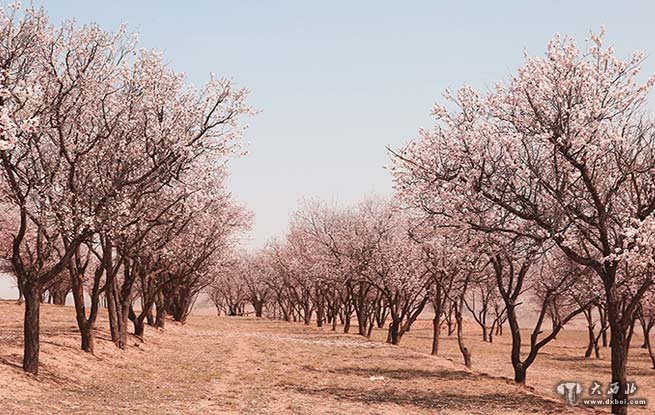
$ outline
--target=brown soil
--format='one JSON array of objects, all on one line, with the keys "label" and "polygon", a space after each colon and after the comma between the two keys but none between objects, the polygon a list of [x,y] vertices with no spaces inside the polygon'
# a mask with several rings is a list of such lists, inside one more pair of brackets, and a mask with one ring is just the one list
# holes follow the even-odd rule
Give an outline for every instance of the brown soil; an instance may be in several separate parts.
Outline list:
[{"label": "brown soil", "polygon": [[[20,368],[22,307],[5,301],[0,303],[0,407],[2,413],[55,413],[78,414],[86,413],[303,414],[552,414],[588,412],[579,408],[567,407],[547,390],[520,387],[507,380],[471,372],[447,359],[426,354],[426,330],[413,330],[399,347],[303,325],[250,318],[224,318],[192,315],[185,326],[169,322],[166,331],[147,329],[144,344],[133,338],[126,350],[120,351],[108,340],[106,315],[101,315],[95,356],[80,351],[72,307],[42,306],[42,346],[40,375],[36,378],[24,374]],[[566,365],[583,367],[580,362],[559,360],[577,352],[542,359],[541,364],[552,361],[559,367]],[[504,358],[496,352],[489,352],[489,358],[497,359],[498,369],[489,373],[505,376]],[[534,386],[542,384],[529,380],[557,376],[540,373],[544,367],[531,370],[528,381]],[[477,345],[472,345],[476,369],[487,354]],[[452,340],[445,341],[444,356],[453,357]],[[558,353],[558,348],[549,348],[546,353]]]}]

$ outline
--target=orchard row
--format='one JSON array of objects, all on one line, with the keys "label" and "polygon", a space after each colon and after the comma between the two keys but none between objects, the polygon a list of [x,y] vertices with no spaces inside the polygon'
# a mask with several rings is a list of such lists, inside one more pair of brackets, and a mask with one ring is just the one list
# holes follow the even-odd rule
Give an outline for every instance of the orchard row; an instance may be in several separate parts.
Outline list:
[{"label": "orchard row", "polygon": [[[7,260],[25,304],[23,369],[36,375],[39,368],[39,306],[44,299],[63,304],[69,291],[73,297],[82,350],[93,353],[95,326],[101,304],[107,306],[112,339],[120,349],[126,346],[129,320],[133,322],[136,336],[143,336],[145,322],[161,327],[166,314],[184,322],[198,293],[216,273],[215,269],[227,260],[239,234],[249,226],[250,214],[234,202],[225,188],[226,160],[241,153],[242,119],[253,112],[246,102],[247,90],[235,89],[229,80],[213,78],[199,90],[187,85],[182,75],[171,70],[160,53],[139,49],[136,37],[128,35],[123,28],[112,34],[92,25],[77,27],[72,21],[53,26],[43,11],[12,5],[0,11],[0,254]],[[138,294],[140,307],[133,306]]]}]

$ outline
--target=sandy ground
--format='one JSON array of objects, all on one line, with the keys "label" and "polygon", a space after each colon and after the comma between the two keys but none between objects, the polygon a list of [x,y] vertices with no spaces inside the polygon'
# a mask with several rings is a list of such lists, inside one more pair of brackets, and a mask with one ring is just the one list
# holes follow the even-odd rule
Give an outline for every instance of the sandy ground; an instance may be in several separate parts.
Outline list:
[{"label": "sandy ground", "polygon": [[[527,385],[538,393],[556,399],[560,396],[555,391],[556,385],[562,381],[572,381],[581,383],[584,389],[584,397],[588,396],[588,390],[594,380],[603,383],[604,394],[611,379],[610,358],[610,348],[600,348],[601,359],[585,359],[584,354],[587,344],[587,331],[580,328],[580,323],[563,330],[554,341],[544,347],[527,373]],[[473,322],[469,322],[467,331],[464,336],[466,346],[471,350],[473,371],[513,379],[513,372],[510,359],[511,339],[509,333],[494,337],[492,345],[482,341],[481,331]],[[650,404],[645,407],[635,406],[630,408],[630,414],[655,414],[655,370],[651,368],[651,363],[647,351],[639,347],[643,342],[641,328],[637,325],[629,353],[628,372],[628,380],[636,382],[638,390],[632,397],[648,399]],[[408,334],[402,338],[401,347],[407,348],[420,352],[430,352],[432,343],[432,322],[428,320],[419,320]],[[455,362],[462,362],[455,335],[449,338],[443,330],[440,345],[440,355]],[[521,335],[526,355],[528,350],[530,331],[524,330]],[[386,331],[376,330],[372,338],[381,342],[386,339]],[[602,398],[609,397],[603,394]],[[607,407],[603,409],[609,411]]]},{"label": "sandy ground", "polygon": [[[535,389],[518,387],[505,379],[471,372],[444,357],[433,357],[423,352],[429,344],[427,329],[413,331],[403,341],[405,348],[303,325],[246,318],[221,318],[213,316],[192,316],[185,326],[169,323],[165,331],[147,330],[145,344],[132,339],[127,350],[120,351],[109,341],[107,330],[99,330],[95,356],[78,351],[78,339],[71,307],[45,305],[42,310],[42,366],[38,379],[24,374],[20,369],[21,308],[12,302],[0,302],[0,413],[97,413],[292,414],[459,414],[592,413],[583,409],[566,407],[546,389],[553,389],[549,379],[560,375],[543,373],[545,368],[553,372],[566,365],[588,368],[575,360],[542,359],[541,366],[532,371]],[[497,360],[486,371],[495,375],[507,375],[504,361],[493,348],[503,349],[503,341],[491,347],[489,352],[471,341],[478,370],[485,355]],[[455,358],[452,339],[444,340],[444,356]],[[104,314],[98,323],[99,328],[107,325]],[[572,349],[563,357],[576,355],[579,350]],[[605,367],[604,362],[590,362]],[[580,374],[583,368],[570,372]]]}]

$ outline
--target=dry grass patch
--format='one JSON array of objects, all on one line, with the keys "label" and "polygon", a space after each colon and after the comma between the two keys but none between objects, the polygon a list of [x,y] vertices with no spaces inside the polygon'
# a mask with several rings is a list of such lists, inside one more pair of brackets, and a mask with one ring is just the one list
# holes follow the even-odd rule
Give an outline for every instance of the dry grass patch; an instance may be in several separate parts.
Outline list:
[{"label": "dry grass patch", "polygon": [[[126,351],[117,350],[111,343],[105,330],[100,329],[95,356],[79,351],[72,308],[44,305],[43,312],[42,372],[37,379],[27,376],[20,369],[20,320],[22,308],[11,302],[0,302],[0,403],[4,411],[12,413],[115,413],[278,414],[472,414],[575,413],[557,400],[542,396],[503,380],[476,374],[444,358],[436,358],[412,349],[423,348],[420,338],[408,341],[409,348],[392,346],[351,335],[333,333],[328,329],[248,318],[221,318],[210,316],[192,316],[185,326],[169,323],[166,331],[147,330],[143,344],[133,337]],[[101,315],[97,326],[107,327],[106,315]]]}]

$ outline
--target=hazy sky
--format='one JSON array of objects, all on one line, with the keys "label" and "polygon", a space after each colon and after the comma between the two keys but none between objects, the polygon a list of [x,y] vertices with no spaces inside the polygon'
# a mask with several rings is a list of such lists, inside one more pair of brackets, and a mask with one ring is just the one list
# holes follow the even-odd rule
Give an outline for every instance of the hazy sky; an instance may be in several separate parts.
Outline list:
[{"label": "hazy sky", "polygon": [[[262,112],[248,123],[249,156],[232,162],[229,187],[237,199],[246,204],[257,215],[251,239],[252,247],[284,232],[289,216],[302,197],[319,197],[348,203],[370,193],[388,194],[391,190],[391,178],[383,166],[389,163],[385,146],[397,147],[414,136],[418,128],[431,126],[429,111],[446,87],[455,88],[465,82],[482,89],[508,77],[521,61],[524,47],[532,54],[542,54],[549,39],[557,32],[573,35],[581,42],[603,23],[607,29],[607,39],[624,57],[637,48],[651,55],[655,49],[655,27],[652,20],[655,9],[649,2],[555,1],[543,2],[515,1],[442,2],[436,1],[135,1],[68,1],[44,0],[44,6],[55,22],[74,17],[80,24],[95,22],[112,31],[123,21],[140,34],[143,47],[161,49],[173,68],[186,73],[191,83],[201,84],[212,71],[252,90],[251,103]],[[652,56],[645,65],[648,70],[655,68]]]},{"label": "hazy sky", "polygon": [[[607,38],[625,57],[634,49],[644,50],[650,56],[655,49],[654,7],[646,2],[577,2],[481,1],[477,2],[397,1],[67,1],[44,0],[44,6],[55,21],[75,17],[79,23],[97,22],[104,28],[113,30],[123,21],[140,34],[143,47],[161,49],[174,69],[185,72],[192,83],[199,84],[207,79],[209,72],[233,78],[237,84],[251,89],[251,103],[263,111],[248,123],[249,156],[231,163],[230,189],[238,199],[247,205],[256,215],[251,244],[256,247],[272,236],[283,234],[290,214],[303,196],[349,202],[371,193],[388,194],[391,190],[391,178],[383,168],[388,162],[385,145],[396,147],[414,137],[418,128],[430,126],[429,110],[446,87],[454,88],[465,82],[483,88],[507,77],[521,61],[524,47],[532,54],[543,54],[547,41],[557,32],[574,35],[581,42],[603,23],[607,29]],[[647,69],[655,68],[651,57]]]},{"label": "hazy sky", "polygon": [[[212,71],[252,90],[251,103],[263,111],[249,122],[249,156],[231,162],[229,187],[237,199],[246,204],[256,215],[250,245],[255,247],[285,231],[289,216],[303,197],[317,197],[347,203],[372,193],[385,194],[391,193],[391,178],[383,166],[389,164],[385,146],[397,147],[411,139],[419,128],[431,126],[429,111],[446,87],[455,88],[466,82],[482,89],[508,77],[521,62],[525,47],[532,54],[543,54],[548,40],[557,32],[575,36],[581,43],[603,23],[607,29],[606,40],[626,57],[636,48],[650,55],[644,67],[648,72],[655,71],[655,26],[652,21],[655,7],[647,2],[589,1],[510,1],[447,2],[429,1],[185,1],[71,1],[45,0],[43,4],[55,22],[74,17],[81,24],[97,21],[104,29],[115,30],[123,21],[140,34],[143,47],[160,49],[174,69],[185,72],[192,83],[201,84]],[[0,296],[7,296],[7,286],[0,281]]]}]

